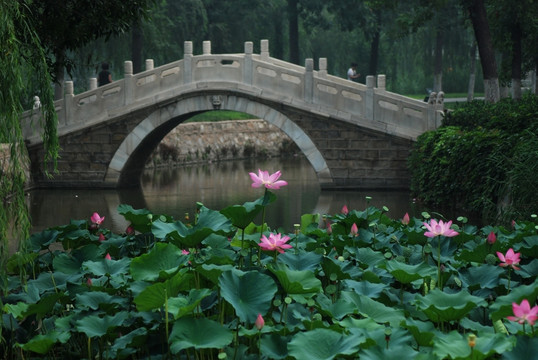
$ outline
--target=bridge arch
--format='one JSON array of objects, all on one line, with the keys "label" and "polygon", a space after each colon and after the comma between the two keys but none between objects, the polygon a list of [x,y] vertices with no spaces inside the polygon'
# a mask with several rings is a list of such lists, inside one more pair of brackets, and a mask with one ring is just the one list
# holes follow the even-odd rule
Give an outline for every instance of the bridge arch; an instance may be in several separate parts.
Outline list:
[{"label": "bridge arch", "polygon": [[295,143],[311,164],[316,173],[321,186],[330,186],[333,182],[330,170],[321,152],[305,132],[287,116],[273,107],[239,94],[217,95],[209,95],[205,94],[180,99],[156,109],[141,121],[125,138],[113,155],[105,175],[105,183],[114,184],[120,187],[132,185],[137,185],[147,159],[161,140],[175,127],[195,114],[203,112],[222,109],[247,113],[264,120],[280,129]]}]

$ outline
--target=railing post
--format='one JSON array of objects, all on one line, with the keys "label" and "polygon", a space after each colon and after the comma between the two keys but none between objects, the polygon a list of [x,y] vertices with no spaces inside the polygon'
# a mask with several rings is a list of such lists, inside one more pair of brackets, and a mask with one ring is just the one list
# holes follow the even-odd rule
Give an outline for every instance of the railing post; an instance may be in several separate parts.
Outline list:
[{"label": "railing post", "polygon": [[245,42],[244,49],[245,53],[243,69],[243,83],[247,84],[248,85],[252,85],[253,78],[252,70],[253,66],[252,61],[253,47],[253,43],[251,42]]},{"label": "railing post", "polygon": [[260,51],[261,59],[264,61],[268,61],[269,57],[270,57],[269,50],[269,40],[265,39],[264,39],[260,41],[261,49],[261,53]]},{"label": "railing post", "polygon": [[203,55],[210,55],[211,53],[211,41],[205,40],[207,41],[203,41]]},{"label": "railing post", "polygon": [[193,46],[192,41],[185,41],[184,44],[184,69],[183,82],[184,84],[188,84],[192,82],[192,66],[193,50]]},{"label": "railing post", "polygon": [[58,120],[59,123],[64,123],[62,124],[66,125],[68,121],[68,119],[74,119],[74,115],[72,113],[74,105],[74,86],[73,81],[65,81],[64,86],[65,84],[64,105],[63,107],[64,111],[64,115],[63,122],[62,122],[60,118]]},{"label": "railing post", "polygon": [[326,78],[327,76],[327,58],[319,58],[319,68],[318,75],[322,78]]},{"label": "railing post", "polygon": [[314,62],[312,58],[307,58],[305,61],[305,70],[304,91],[304,100],[311,103],[313,99],[313,66]]},{"label": "railing post", "polygon": [[97,89],[98,86],[97,82],[97,78],[90,78],[89,81],[89,89],[90,91],[93,90]]},{"label": "railing post", "polygon": [[146,59],[145,62],[145,69],[146,71],[151,70],[155,69],[154,68],[154,60],[152,59]]},{"label": "railing post", "polygon": [[134,93],[133,70],[133,65],[132,61],[125,61],[124,64],[124,78],[125,96],[124,101],[125,105],[130,104],[133,102],[134,97]]},{"label": "railing post", "polygon": [[365,96],[365,112],[366,118],[372,121],[374,120],[374,115],[375,113],[374,108],[375,104],[374,99],[374,95],[375,77],[372,75],[368,75],[366,78],[366,84],[367,88]]},{"label": "railing post", "polygon": [[386,90],[386,75],[378,75],[377,78],[377,88],[380,90]]}]

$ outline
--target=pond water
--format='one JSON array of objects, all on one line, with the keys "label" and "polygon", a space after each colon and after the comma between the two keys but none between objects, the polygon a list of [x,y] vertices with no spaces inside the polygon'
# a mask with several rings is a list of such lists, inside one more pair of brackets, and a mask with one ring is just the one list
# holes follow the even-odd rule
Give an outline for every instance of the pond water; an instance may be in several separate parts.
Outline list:
[{"label": "pond water", "polygon": [[140,189],[105,190],[85,189],[41,189],[31,191],[28,195],[30,211],[34,232],[41,231],[47,228],[68,223],[72,219],[89,219],[93,212],[98,212],[101,216],[105,216],[104,227],[116,232],[123,232],[128,225],[124,218],[116,211],[119,204],[128,204],[136,209],[145,208],[156,214],[166,214],[183,221],[185,213],[193,214],[196,208],[196,202],[200,202],[210,209],[220,210],[228,206],[255,200],[263,195],[264,190],[251,187],[252,182],[248,173],[262,169],[272,173],[280,169],[282,173],[281,179],[288,181],[289,185],[273,191],[278,199],[267,207],[266,221],[272,229],[282,228],[288,232],[293,232],[293,223],[299,223],[301,215],[307,213],[333,214],[339,212],[344,204],[350,209],[364,210],[368,205],[367,196],[371,197],[369,204],[377,207],[388,206],[390,217],[401,218],[406,211],[413,215],[418,211],[410,198],[408,191],[321,191],[315,172],[306,158],[300,156],[291,158],[278,158],[259,160],[239,160],[183,167],[146,170],[143,174]]}]

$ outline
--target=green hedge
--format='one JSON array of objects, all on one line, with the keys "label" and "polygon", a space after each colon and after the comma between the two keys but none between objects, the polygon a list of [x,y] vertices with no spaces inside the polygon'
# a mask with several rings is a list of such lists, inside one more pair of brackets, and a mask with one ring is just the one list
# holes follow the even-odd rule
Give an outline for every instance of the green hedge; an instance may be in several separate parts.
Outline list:
[{"label": "green hedge", "polygon": [[494,105],[478,101],[461,105],[454,111],[449,113],[444,120],[443,126],[435,131],[427,132],[419,137],[409,159],[409,167],[412,175],[411,188],[412,194],[428,205],[463,211],[472,216],[480,216],[486,221],[508,221],[514,218],[525,217],[538,210],[538,117],[538,98],[534,96],[526,96],[520,101],[504,100]]}]

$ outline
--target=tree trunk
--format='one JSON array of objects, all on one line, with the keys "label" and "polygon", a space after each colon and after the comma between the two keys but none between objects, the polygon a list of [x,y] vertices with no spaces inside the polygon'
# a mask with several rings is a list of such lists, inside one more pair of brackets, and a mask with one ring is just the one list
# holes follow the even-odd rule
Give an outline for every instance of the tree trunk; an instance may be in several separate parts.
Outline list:
[{"label": "tree trunk", "polygon": [[132,39],[131,56],[133,64],[133,72],[134,74],[138,73],[142,71],[142,61],[143,61],[142,57],[143,37],[141,29],[139,23],[135,23],[132,28]]},{"label": "tree trunk", "polygon": [[480,56],[484,80],[485,97],[486,101],[493,102],[498,102],[500,99],[499,82],[495,57],[490,29],[486,14],[486,9],[484,4],[484,0],[471,0],[467,8],[473,27]]},{"label": "tree trunk", "polygon": [[469,84],[468,87],[467,101],[472,101],[474,98],[474,93],[476,73],[476,55],[477,47],[475,42],[474,41],[472,47],[471,45],[471,50],[470,54],[471,56]]},{"label": "tree trunk", "polygon": [[369,71],[368,75],[377,75],[377,70],[379,54],[380,35],[381,29],[381,15],[379,10],[376,10],[374,14],[375,16],[375,31],[373,34],[370,48]]},{"label": "tree trunk", "polygon": [[54,70],[55,74],[54,95],[54,100],[59,100],[64,98],[64,83],[65,77],[64,58],[64,54],[60,53],[55,55],[56,59]]},{"label": "tree trunk", "polygon": [[511,30],[512,48],[512,77],[512,97],[515,101],[521,99],[522,95],[521,87],[522,69],[522,33],[521,26],[517,21],[513,26]]},{"label": "tree trunk", "polygon": [[288,0],[288,11],[289,33],[289,52],[290,62],[296,64],[300,64],[299,55],[299,45],[298,22],[298,0]]},{"label": "tree trunk", "polygon": [[271,45],[272,56],[278,59],[284,60],[284,34],[282,30],[284,28],[281,13],[274,10],[275,12],[273,19],[274,32],[275,40],[274,45]]},{"label": "tree trunk", "polygon": [[433,92],[439,93],[442,89],[442,80],[443,58],[443,33],[441,28],[436,29],[436,40],[434,52],[434,77]]}]

